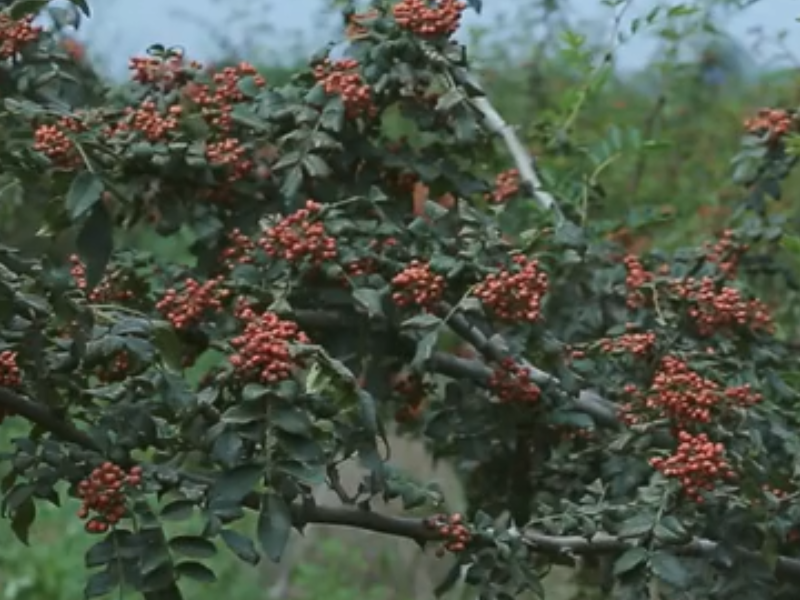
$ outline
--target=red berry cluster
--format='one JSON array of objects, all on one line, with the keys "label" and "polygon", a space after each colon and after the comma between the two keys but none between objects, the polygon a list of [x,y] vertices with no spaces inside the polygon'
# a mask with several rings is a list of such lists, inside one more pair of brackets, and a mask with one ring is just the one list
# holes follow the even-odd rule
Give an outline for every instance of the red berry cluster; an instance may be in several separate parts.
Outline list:
[{"label": "red berry cluster", "polygon": [[127,351],[124,350],[117,353],[111,360],[109,365],[100,368],[96,373],[97,377],[100,381],[108,383],[117,381],[121,381],[127,378],[131,367],[131,358]]},{"label": "red berry cluster", "polygon": [[679,445],[675,453],[667,458],[655,457],[650,460],[650,464],[656,469],[668,477],[678,479],[686,495],[691,499],[699,503],[704,502],[700,492],[713,490],[718,481],[735,479],[735,475],[725,457],[725,449],[722,444],[711,442],[706,434],[693,435],[685,431],[681,431],[678,436]]},{"label": "red berry cluster", "polygon": [[218,142],[214,142],[207,144],[206,151],[206,157],[209,164],[228,168],[227,182],[231,183],[242,179],[253,170],[255,163],[248,158],[248,150],[237,138],[227,138]]},{"label": "red berry cluster", "polygon": [[713,244],[708,244],[706,258],[710,262],[716,264],[720,270],[727,278],[731,278],[735,276],[741,255],[748,249],[747,245],[737,243],[731,230],[724,230],[718,241]]},{"label": "red berry cluster", "polygon": [[118,523],[126,514],[126,490],[140,486],[142,479],[142,468],[137,466],[132,467],[127,473],[120,467],[110,462],[106,462],[94,469],[89,476],[78,484],[77,492],[82,501],[82,505],[78,513],[79,518],[86,519],[94,512],[95,514],[85,524],[86,531],[92,533],[102,533]]},{"label": "red berry cluster", "polygon": [[392,279],[391,284],[395,291],[392,295],[393,301],[401,308],[416,306],[429,311],[442,299],[445,289],[445,282],[444,277],[433,272],[428,264],[415,259],[411,261],[407,267]]},{"label": "red berry cluster", "polygon": [[[124,302],[130,300],[135,297],[134,292],[128,288],[128,282],[125,277],[121,272],[116,271],[110,273],[89,293],[87,297],[89,301],[95,303]],[[69,258],[71,265],[70,273],[79,289],[85,290],[87,285],[86,279],[85,266],[77,255],[73,254]]]},{"label": "red berry cluster", "polygon": [[358,70],[359,62],[353,59],[345,59],[334,62],[326,58],[322,63],[315,66],[314,73],[316,80],[320,83],[327,94],[332,95],[340,95],[345,106],[347,117],[353,119],[362,116],[372,117],[377,113],[377,109],[373,102],[371,88],[363,80]]},{"label": "red berry cluster", "polygon": [[489,388],[502,403],[534,403],[539,399],[541,392],[539,388],[531,379],[528,371],[525,367],[518,365],[510,358],[505,358],[500,363],[498,367],[494,369],[489,381]]},{"label": "red berry cluster", "polygon": [[236,228],[231,231],[227,236],[229,245],[222,251],[220,259],[226,267],[232,268],[238,264],[248,264],[253,262],[253,257],[252,253],[256,247],[256,243],[243,233],[240,229]]},{"label": "red berry cluster", "polygon": [[720,387],[717,383],[702,376],[690,368],[686,362],[673,356],[667,356],[662,359],[654,378],[646,402],[647,408],[657,408],[664,411],[678,422],[679,426],[684,426],[691,422],[709,423],[711,419],[711,411],[722,399]]},{"label": "red berry cluster", "polygon": [[34,130],[34,150],[48,157],[55,166],[66,169],[73,169],[82,165],[82,160],[69,134],[84,131],[86,127],[81,121],[71,117],[62,117],[53,125],[44,124],[39,126]]},{"label": "red berry cluster", "polygon": [[396,23],[401,27],[421,36],[430,37],[448,36],[456,32],[459,26],[463,12],[466,7],[466,3],[460,0],[437,0],[433,2],[426,0],[402,0],[393,7],[393,13]]},{"label": "red berry cluster", "polygon": [[253,309],[243,305],[237,312],[237,318],[247,323],[242,334],[232,339],[231,344],[236,351],[229,359],[240,381],[245,382],[275,383],[291,378],[294,367],[302,367],[302,363],[292,356],[290,344],[309,344],[309,338],[301,331],[296,323],[280,319],[277,315],[271,312],[256,313]]},{"label": "red berry cluster", "polygon": [[458,512],[451,515],[443,514],[439,514],[428,517],[424,520],[424,524],[427,529],[435,531],[444,539],[444,545],[436,551],[437,556],[442,557],[447,552],[457,553],[463,551],[473,538],[468,526],[463,522],[463,518]]},{"label": "red berry cluster", "polygon": [[764,108],[758,111],[755,117],[745,119],[744,126],[749,133],[760,135],[768,134],[770,143],[774,143],[778,141],[793,127],[794,116],[785,110]]},{"label": "red berry cluster", "polygon": [[276,225],[267,229],[263,234],[258,244],[268,256],[280,258],[294,264],[298,264],[305,260],[316,267],[324,262],[335,259],[337,255],[337,244],[335,239],[327,234],[323,222],[312,220],[318,216],[322,208],[321,204],[308,200],[305,207],[286,217]]},{"label": "red berry cluster", "polygon": [[136,107],[125,107],[123,118],[105,132],[110,137],[116,135],[122,135],[132,132],[138,132],[144,135],[147,140],[151,142],[165,141],[169,139],[169,134],[176,132],[179,125],[179,119],[183,111],[183,107],[179,105],[171,105],[163,112],[153,100],[144,100]]},{"label": "red berry cluster", "polygon": [[516,321],[535,322],[540,316],[541,302],[548,289],[548,275],[540,269],[538,261],[534,259],[529,260],[518,254],[512,259],[515,264],[516,269],[503,270],[498,273],[488,275],[484,281],[475,286],[474,295],[499,319],[509,321]]},{"label": "red berry cluster", "polygon": [[17,388],[21,386],[22,380],[22,374],[17,361],[18,352],[9,350],[0,351],[0,386],[10,388]]},{"label": "red berry cluster", "polygon": [[251,77],[255,86],[261,88],[266,85],[266,81],[250,63],[242,62],[235,67],[228,67],[212,75],[212,85],[201,84],[193,81],[182,88],[182,93],[193,104],[200,107],[201,113],[208,124],[222,131],[229,131],[233,125],[232,116],[233,106],[245,100],[245,96],[240,89],[240,83],[247,77]]},{"label": "red berry cluster", "polygon": [[633,255],[626,255],[623,260],[626,270],[627,306],[632,309],[639,308],[645,304],[646,299],[640,288],[649,282],[653,280],[653,274],[646,270],[639,259]]},{"label": "red berry cluster", "polygon": [[754,331],[773,332],[774,326],[768,307],[759,300],[745,300],[737,289],[727,286],[717,290],[717,284],[710,276],[698,280],[693,278],[674,282],[671,287],[673,292],[683,299],[687,300],[693,304],[689,309],[689,315],[695,322],[701,336],[710,336],[722,330],[739,326],[746,327]]},{"label": "red berry cluster", "polygon": [[34,18],[33,14],[17,20],[12,19],[8,14],[0,13],[0,60],[5,60],[13,57],[20,53],[23,47],[30,43],[37,41],[42,31],[42,27],[32,25]]},{"label": "red berry cluster", "polygon": [[156,305],[156,309],[163,314],[176,330],[186,330],[198,324],[207,313],[220,311],[224,302],[230,295],[230,290],[223,287],[224,278],[220,276],[202,283],[192,278],[186,279],[180,289],[172,288],[168,289]]},{"label": "red berry cluster", "polygon": [[763,395],[753,390],[750,384],[743,384],[743,385],[728,387],[724,393],[727,399],[738,406],[747,407],[760,403],[763,399]]},{"label": "red berry cluster", "polygon": [[167,91],[171,90],[178,86],[182,85],[191,78],[191,71],[198,71],[202,68],[200,64],[194,61],[187,64],[183,55],[178,53],[163,57],[154,56],[144,57],[133,57],[129,60],[128,68],[131,73],[131,79],[143,85],[158,86]]},{"label": "red berry cluster", "polygon": [[487,200],[492,203],[496,204],[500,204],[505,202],[516,195],[519,191],[520,187],[520,177],[518,169],[510,169],[497,175],[492,193],[487,195]]},{"label": "red berry cluster", "polygon": [[652,332],[645,332],[643,333],[627,333],[615,338],[606,338],[599,341],[600,348],[603,352],[610,353],[619,353],[623,352],[632,354],[639,357],[643,357],[649,355],[656,343],[656,335]]}]

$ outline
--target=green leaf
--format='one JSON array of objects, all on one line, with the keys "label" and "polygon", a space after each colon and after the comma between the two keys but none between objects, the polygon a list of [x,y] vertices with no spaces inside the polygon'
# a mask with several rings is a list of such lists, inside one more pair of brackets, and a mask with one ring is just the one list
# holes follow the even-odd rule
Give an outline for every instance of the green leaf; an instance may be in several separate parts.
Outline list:
[{"label": "green leaf", "polygon": [[691,575],[682,562],[675,556],[665,551],[657,551],[651,555],[650,562],[650,568],[653,575],[668,584],[682,591],[687,590],[691,581]]},{"label": "green leaf", "polygon": [[113,224],[110,215],[104,203],[99,203],[94,206],[89,217],[84,223],[77,237],[76,242],[77,253],[85,265],[86,273],[85,277],[87,287],[90,291],[95,288],[103,278],[113,251]]},{"label": "green leaf", "polygon": [[266,494],[263,499],[257,525],[257,533],[260,545],[269,559],[275,563],[279,562],[283,554],[289,539],[292,525],[290,508],[283,498],[275,494]]},{"label": "green leaf", "polygon": [[209,540],[199,536],[191,536],[185,535],[183,536],[177,536],[169,540],[169,548],[174,552],[192,558],[211,558],[217,554],[217,549],[214,543]]},{"label": "green leaf", "polygon": [[634,538],[639,537],[651,531],[654,525],[654,515],[647,513],[642,513],[633,516],[623,522],[617,534],[622,538]]},{"label": "green leaf", "polygon": [[11,523],[12,530],[17,538],[27,546],[29,543],[29,535],[30,527],[34,521],[36,516],[36,506],[33,498],[29,498],[22,502],[14,512]]},{"label": "green leaf", "polygon": [[659,542],[670,545],[676,545],[688,543],[691,539],[691,534],[675,516],[669,515],[661,520],[656,526],[653,532],[655,537]]},{"label": "green leaf", "polygon": [[410,364],[411,367],[416,369],[422,367],[431,356],[438,341],[440,331],[438,328],[426,334],[419,340],[414,357]]},{"label": "green leaf", "polygon": [[383,294],[378,290],[370,288],[360,288],[353,291],[353,297],[357,303],[364,307],[370,317],[375,316],[381,316],[384,314],[383,307]]},{"label": "green leaf", "polygon": [[71,3],[79,8],[79,9],[87,18],[91,17],[91,11],[89,6],[86,0],[70,0]]},{"label": "green leaf", "polygon": [[245,424],[265,419],[267,415],[264,407],[252,402],[246,402],[234,405],[225,411],[221,416],[221,421],[225,423],[236,424]]},{"label": "green leaf", "polygon": [[260,556],[256,550],[254,542],[249,538],[241,534],[234,530],[228,529],[224,529],[220,531],[220,536],[229,549],[239,558],[243,561],[256,566],[260,561]]},{"label": "green leaf", "polygon": [[301,166],[296,166],[289,169],[285,174],[281,188],[281,192],[284,197],[288,199],[293,199],[298,194],[304,179],[303,170]]},{"label": "green leaf", "polygon": [[235,105],[231,113],[231,117],[234,122],[260,132],[268,132],[269,130],[265,122],[258,117],[252,110],[243,105]]},{"label": "green leaf", "polygon": [[209,505],[215,505],[222,507],[233,505],[240,505],[243,499],[250,493],[254,491],[255,487],[263,478],[264,470],[261,465],[251,464],[249,465],[242,465],[224,472],[217,478],[209,492]]},{"label": "green leaf", "polygon": [[324,159],[314,154],[308,154],[302,161],[302,165],[309,177],[316,178],[324,178],[329,176],[332,172],[331,168]]},{"label": "green leaf", "polygon": [[88,600],[94,598],[107,595],[113,591],[118,586],[119,582],[116,570],[110,567],[102,571],[91,574],[88,579],[84,591],[84,598]]},{"label": "green leaf", "polygon": [[116,544],[114,543],[113,532],[106,537],[106,538],[90,547],[85,554],[84,560],[86,568],[93,568],[105,565],[111,562],[117,558]]},{"label": "green leaf", "polygon": [[636,569],[646,563],[648,556],[647,550],[641,547],[633,547],[625,551],[614,563],[613,572],[617,578]]},{"label": "green leaf", "polygon": [[76,220],[85,214],[90,210],[101,200],[105,187],[103,180],[97,175],[89,171],[81,171],[73,180],[68,191],[65,202],[67,211],[72,219]]},{"label": "green leaf", "polygon": [[428,329],[441,325],[442,321],[439,317],[428,313],[417,315],[404,321],[401,325],[401,329]]},{"label": "green leaf", "polygon": [[49,0],[18,0],[12,4],[9,10],[9,16],[14,20],[18,20],[29,15],[37,15],[49,2]]},{"label": "green leaf", "polygon": [[180,577],[186,577],[202,583],[215,583],[217,578],[213,570],[206,566],[198,562],[190,561],[185,561],[175,565],[175,572]]},{"label": "green leaf", "polygon": [[165,520],[176,521],[186,520],[191,517],[194,511],[195,505],[193,501],[185,499],[179,499],[174,501],[173,501],[163,507],[160,513],[161,518]]},{"label": "green leaf", "polygon": [[260,384],[254,383],[246,385],[242,391],[242,397],[245,402],[250,402],[261,399],[270,394],[271,392],[269,388]]},{"label": "green leaf", "polygon": [[273,407],[270,411],[270,422],[277,428],[288,433],[298,435],[306,435],[310,434],[312,427],[312,422],[306,413],[292,406],[282,406],[280,407]]}]

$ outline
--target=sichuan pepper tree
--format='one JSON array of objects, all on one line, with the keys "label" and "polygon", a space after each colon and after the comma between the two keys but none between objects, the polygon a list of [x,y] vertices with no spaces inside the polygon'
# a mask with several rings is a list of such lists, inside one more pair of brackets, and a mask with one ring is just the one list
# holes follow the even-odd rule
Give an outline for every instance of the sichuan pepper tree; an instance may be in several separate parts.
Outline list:
[{"label": "sichuan pepper tree", "polygon": [[[797,360],[769,307],[754,295],[751,255],[773,239],[771,225],[756,217],[702,246],[667,254],[627,255],[588,224],[576,225],[575,208],[548,193],[513,129],[497,113],[469,68],[465,48],[451,38],[467,5],[459,2],[376,2],[368,14],[348,15],[357,33],[343,60],[322,52],[286,86],[273,87],[247,62],[213,73],[177,51],[158,46],[130,62],[131,83],[95,108],[6,99],[5,170],[50,191],[44,233],[75,235],[75,254],[68,260],[31,259],[10,247],[0,247],[0,405],[4,415],[28,425],[4,456],[3,513],[24,542],[40,504],[76,496],[87,533],[98,538],[87,554],[86,598],[104,595],[122,586],[150,598],[181,598],[180,580],[214,581],[214,572],[202,562],[225,547],[245,562],[280,561],[292,530],[320,524],[354,527],[410,540],[456,560],[450,584],[461,574],[487,599],[542,592],[541,581],[551,564],[576,564],[580,557],[607,557],[609,588],[618,598],[683,597],[776,598],[797,592],[800,579],[796,459],[800,445],[791,376]],[[436,482],[417,482],[393,470],[386,429],[393,423],[457,466],[469,498],[466,514],[447,514]],[[46,3],[17,2],[3,14],[10,69],[26,69],[25,57],[50,44],[48,30],[30,29],[27,14]],[[194,264],[176,265],[138,246],[123,248],[123,236],[142,231],[189,242]],[[536,206],[521,235],[507,235],[499,223],[514,205]],[[344,489],[337,474],[343,461],[358,460],[368,472],[357,489]],[[371,507],[375,498],[395,500],[417,516],[393,517]],[[163,524],[195,516],[205,525],[168,536]],[[381,125],[400,114],[411,136],[393,139]],[[335,490],[342,505],[319,505],[313,498],[320,486]],[[233,526],[250,512],[257,515],[251,532]],[[509,166],[499,174],[486,167],[504,156]]]}]

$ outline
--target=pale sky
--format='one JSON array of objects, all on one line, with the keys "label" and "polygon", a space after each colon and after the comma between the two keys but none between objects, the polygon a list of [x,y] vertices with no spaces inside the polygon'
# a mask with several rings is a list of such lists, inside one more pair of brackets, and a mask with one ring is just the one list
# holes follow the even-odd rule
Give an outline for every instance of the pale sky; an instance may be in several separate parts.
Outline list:
[{"label": "pale sky", "polygon": [[[95,16],[82,25],[81,37],[89,41],[91,50],[102,58],[114,74],[123,74],[128,56],[140,54],[152,43],[183,46],[194,59],[209,60],[218,52],[212,36],[226,35],[240,43],[245,42],[254,47],[269,49],[269,55],[288,58],[297,52],[292,46],[298,32],[307,47],[319,48],[330,40],[334,20],[323,23],[316,17],[325,0],[89,0]],[[716,25],[729,32],[747,47],[752,47],[756,39],[753,30],[761,30],[772,40],[782,31],[786,32],[785,45],[800,66],[800,0],[762,0],[734,17],[721,19]],[[466,19],[467,26],[487,26],[499,39],[524,34],[527,27],[515,13],[530,0],[484,0],[484,10],[480,16],[471,12]],[[620,67],[631,69],[643,66],[658,49],[657,41],[640,34],[619,50],[618,57]],[[571,0],[569,14],[572,19],[590,22],[594,27],[609,28],[613,20],[613,10],[603,6],[600,0]],[[655,4],[676,5],[676,0],[632,0],[624,16],[621,29],[629,31],[632,18],[645,15]],[[763,64],[771,64],[780,49],[772,42],[754,58]],[[231,23],[227,19],[239,6],[250,10],[245,22]],[[185,11],[212,25],[211,33],[179,13]],[[257,21],[270,25],[271,31],[264,31]],[[498,26],[498,19],[504,17],[506,22]],[[727,0],[732,3],[748,0]]]}]

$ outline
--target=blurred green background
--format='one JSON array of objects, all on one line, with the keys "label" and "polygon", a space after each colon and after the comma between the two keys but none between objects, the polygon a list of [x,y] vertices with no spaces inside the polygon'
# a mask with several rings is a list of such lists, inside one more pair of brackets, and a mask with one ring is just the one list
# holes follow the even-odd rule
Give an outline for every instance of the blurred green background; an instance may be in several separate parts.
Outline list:
[{"label": "blurred green background", "polygon": [[[570,187],[589,182],[594,193],[584,201],[590,218],[624,225],[617,238],[633,248],[684,243],[716,230],[745,193],[730,184],[730,158],[736,153],[744,119],[761,106],[797,105],[800,57],[788,56],[787,67],[756,69],[751,49],[715,30],[715,19],[721,9],[732,11],[733,1],[709,0],[697,3],[701,10],[667,15],[666,9],[649,21],[643,16],[637,28],[656,34],[662,49],[644,70],[624,73],[615,67],[616,34],[632,35],[631,27],[609,31],[608,23],[588,24],[584,29],[566,28],[558,0],[530,1],[530,18],[545,24],[544,31],[533,36],[524,20],[489,23],[468,32],[470,52],[499,111],[520,131],[560,192],[572,194]],[[445,560],[422,554],[414,544],[356,532],[318,528],[297,539],[293,550],[281,566],[264,565],[254,568],[239,563],[221,549],[215,565],[220,581],[215,586],[191,584],[187,598],[209,600],[221,594],[243,599],[409,600],[428,597],[449,566]],[[61,509],[42,506],[28,548],[16,542],[5,521],[0,524],[7,543],[0,545],[0,593],[5,600],[74,600],[82,597],[84,551],[94,540],[83,532],[75,501],[66,501]],[[0,235],[3,242],[37,252],[45,248],[35,235],[41,221],[36,204],[24,203],[22,195],[4,193],[0,209]],[[457,508],[461,494],[456,476],[444,465],[431,466],[417,442],[397,438],[393,454],[398,463],[422,479],[439,479]],[[280,52],[280,59],[261,58],[261,68],[273,84],[286,81],[294,68],[305,64],[310,42],[301,39]],[[556,570],[546,584],[555,600],[599,599],[596,584]],[[253,40],[229,39],[222,28],[205,24],[221,43],[218,65],[247,57]],[[137,239],[157,253],[177,260],[186,258],[183,245],[160,239]],[[11,418],[0,429],[0,450],[23,428]],[[85,46],[94,68],[103,73],[103,46],[93,46],[91,38]],[[791,211],[794,197],[789,193],[772,210]],[[785,45],[779,37],[759,41],[785,54]],[[242,19],[239,2],[231,16]]]}]

